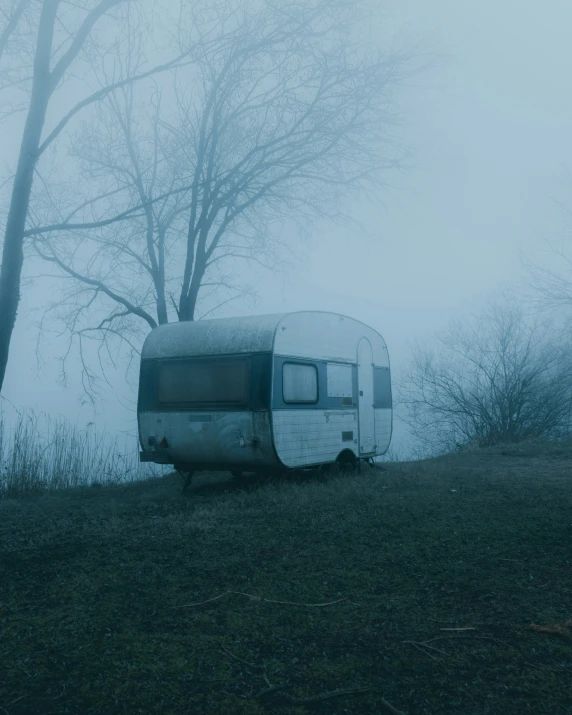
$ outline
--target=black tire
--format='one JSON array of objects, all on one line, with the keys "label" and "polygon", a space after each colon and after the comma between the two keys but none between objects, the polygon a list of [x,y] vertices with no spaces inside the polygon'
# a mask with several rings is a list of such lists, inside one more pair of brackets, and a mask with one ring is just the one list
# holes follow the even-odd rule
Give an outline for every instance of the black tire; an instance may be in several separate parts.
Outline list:
[{"label": "black tire", "polygon": [[347,450],[339,454],[336,460],[336,464],[340,473],[349,474],[355,473],[358,466],[359,461],[357,457],[351,451]]}]

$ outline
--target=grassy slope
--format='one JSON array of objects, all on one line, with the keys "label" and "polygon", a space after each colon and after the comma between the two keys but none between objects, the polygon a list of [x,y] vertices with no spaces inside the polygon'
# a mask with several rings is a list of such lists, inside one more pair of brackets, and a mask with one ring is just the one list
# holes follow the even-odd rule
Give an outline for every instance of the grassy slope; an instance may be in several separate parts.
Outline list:
[{"label": "grassy slope", "polygon": [[[572,638],[528,631],[529,623],[558,624],[572,617],[572,449],[543,453],[537,449],[503,455],[499,450],[366,471],[357,477],[235,484],[222,475],[204,475],[185,498],[175,477],[124,487],[76,490],[41,498],[0,502],[0,713],[307,713],[384,713],[383,698],[407,714],[572,713]],[[272,603],[233,593],[201,606],[182,607],[228,591],[307,605],[346,599],[325,607]],[[370,690],[303,705],[293,703],[338,689],[364,687]],[[445,631],[441,628],[474,626],[474,631]],[[269,685],[285,688],[256,697]]]}]

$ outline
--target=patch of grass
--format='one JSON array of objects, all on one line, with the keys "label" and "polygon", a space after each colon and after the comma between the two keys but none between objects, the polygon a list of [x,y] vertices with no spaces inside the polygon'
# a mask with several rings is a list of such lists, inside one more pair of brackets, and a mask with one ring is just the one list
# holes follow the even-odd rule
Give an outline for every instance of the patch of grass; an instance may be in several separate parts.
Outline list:
[{"label": "patch of grass", "polygon": [[[391,464],[353,476],[300,475],[292,479],[230,481],[225,474],[201,474],[186,497],[176,476],[98,489],[83,488],[0,502],[0,621],[0,707],[9,713],[254,713],[384,713],[384,699],[400,710],[412,714],[572,713],[572,639],[529,630],[528,625],[562,623],[572,617],[572,482],[566,453],[523,457],[485,450],[417,463]],[[473,626],[471,631],[442,630]]]}]

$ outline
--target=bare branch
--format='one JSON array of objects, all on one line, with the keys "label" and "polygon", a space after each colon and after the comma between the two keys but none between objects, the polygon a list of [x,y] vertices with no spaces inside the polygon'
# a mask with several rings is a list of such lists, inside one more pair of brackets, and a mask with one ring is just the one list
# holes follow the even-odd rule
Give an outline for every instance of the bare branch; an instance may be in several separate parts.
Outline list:
[{"label": "bare branch", "polygon": [[0,61],[11,37],[17,26],[21,16],[31,0],[19,0],[11,15],[7,19],[6,25],[0,34]]},{"label": "bare branch", "polygon": [[80,274],[67,265],[56,256],[46,254],[36,244],[36,250],[39,256],[44,260],[55,264],[63,271],[80,282],[94,287],[99,291],[126,308],[129,314],[133,314],[145,320],[152,329],[157,327],[157,323],[146,311],[139,307],[132,304],[129,300],[110,289],[101,281]]},{"label": "bare branch", "polygon": [[132,209],[129,209],[116,216],[98,221],[74,224],[66,223],[62,223],[28,229],[24,233],[24,237],[30,237],[52,232],[57,232],[83,230],[88,230],[96,228],[101,228],[126,219],[136,218],[142,215],[134,212],[142,210],[143,206],[139,206]]},{"label": "bare branch", "polygon": [[88,13],[75,35],[69,48],[59,60],[51,72],[51,77],[52,87],[56,87],[62,79],[65,73],[76,58],[79,53],[82,49],[95,24],[104,15],[112,8],[126,1],[127,0],[100,0],[100,2]]},{"label": "bare branch", "polygon": [[[139,204],[112,217],[98,221],[82,223],[71,223],[65,222],[27,229],[24,233],[24,237],[31,237],[53,232],[61,232],[81,230],[89,230],[103,227],[129,219],[137,218],[145,214],[135,212],[141,212],[148,206],[181,193],[188,193],[190,186],[183,186],[164,193],[154,198],[148,199],[146,204]],[[99,201],[106,196],[110,196],[119,191],[114,191],[99,196],[86,202],[81,206],[74,209],[71,215],[75,215],[81,208],[93,203]]]},{"label": "bare branch", "polygon": [[188,56],[189,51],[183,53],[166,63],[160,64],[149,70],[111,84],[98,90],[79,102],[64,116],[41,144],[38,149],[38,156],[40,156],[57,137],[75,115],[86,107],[105,98],[109,94],[118,89],[156,75],[184,65],[183,60]]}]

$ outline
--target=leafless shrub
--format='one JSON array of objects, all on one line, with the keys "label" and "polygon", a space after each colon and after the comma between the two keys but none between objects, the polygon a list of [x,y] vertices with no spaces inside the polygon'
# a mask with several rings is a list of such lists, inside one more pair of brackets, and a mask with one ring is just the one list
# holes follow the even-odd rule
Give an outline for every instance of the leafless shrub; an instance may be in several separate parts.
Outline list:
[{"label": "leafless shrub", "polygon": [[406,461],[403,451],[396,447],[391,446],[383,456],[377,458],[376,462],[381,463],[385,462],[392,463],[397,463]]},{"label": "leafless shrub", "polygon": [[523,308],[515,305],[497,303],[492,305],[474,320],[454,324],[444,333],[438,336],[434,347],[417,346],[414,350],[410,368],[400,385],[401,401],[407,411],[403,418],[426,453],[436,453],[471,445],[488,446],[500,443],[515,443],[535,438],[554,439],[570,435],[572,425],[572,366],[570,343],[546,323],[528,316]]}]

